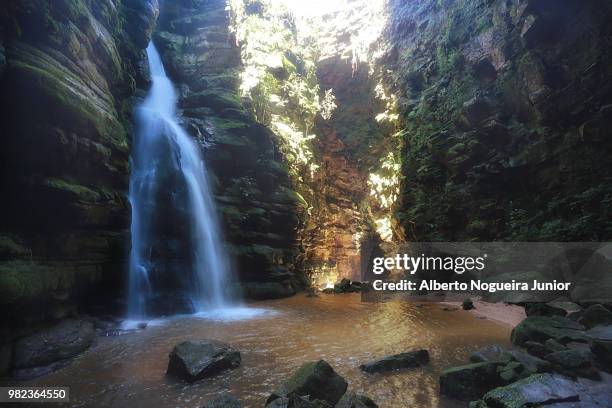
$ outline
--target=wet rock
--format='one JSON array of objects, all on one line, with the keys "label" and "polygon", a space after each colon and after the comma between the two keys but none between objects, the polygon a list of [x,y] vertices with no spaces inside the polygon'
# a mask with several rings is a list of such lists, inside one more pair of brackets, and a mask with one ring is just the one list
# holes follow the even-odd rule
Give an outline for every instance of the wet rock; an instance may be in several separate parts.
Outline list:
[{"label": "wet rock", "polygon": [[[91,321],[79,319],[67,319],[51,327],[21,339],[16,342],[14,349],[12,366],[18,377],[31,377],[47,373],[65,364],[57,364],[77,355],[90,347],[95,335],[94,325]],[[55,365],[47,370],[44,366]],[[36,370],[24,370],[37,368]]]},{"label": "wet rock", "polygon": [[504,387],[497,388],[484,394],[482,407],[511,408],[524,408],[543,405],[548,403],[559,402],[574,402],[579,401],[579,393],[571,380],[563,376],[550,374],[537,374],[518,381]]},{"label": "wet rock", "polygon": [[527,352],[532,355],[540,358],[550,353],[550,352],[546,347],[544,344],[538,342],[532,341],[528,341],[523,344],[523,346]]},{"label": "wet rock", "polygon": [[591,361],[591,356],[590,352],[582,350],[565,350],[552,353],[545,357],[548,361],[552,363],[554,370],[572,377],[577,377],[577,376],[595,379],[599,378],[598,370],[593,365]]},{"label": "wet rock", "polygon": [[566,347],[555,340],[553,339],[548,339],[544,344],[545,347],[547,351],[547,354],[560,351],[564,351],[568,349]]},{"label": "wet rock", "polygon": [[528,316],[564,316],[568,313],[564,309],[555,307],[550,305],[546,303],[529,303],[525,305],[525,311]]},{"label": "wet rock", "polygon": [[360,370],[370,373],[391,371],[406,368],[415,368],[427,364],[429,361],[429,354],[427,350],[420,350],[412,351],[389,356],[360,365]]},{"label": "wet rock", "polygon": [[526,369],[522,364],[515,361],[512,361],[503,366],[498,366],[498,374],[500,378],[504,384],[509,384],[513,382],[517,381],[522,378],[529,376]]},{"label": "wet rock", "polygon": [[511,339],[514,344],[521,346],[528,341],[533,341],[543,343],[550,338],[555,340],[562,344],[565,344],[571,341],[580,342],[587,342],[588,338],[584,332],[584,326],[566,318],[558,316],[529,316],[513,329]]},{"label": "wet rock", "polygon": [[549,362],[532,355],[523,352],[519,350],[510,350],[506,352],[506,353],[509,358],[510,359],[521,364],[524,368],[524,371],[529,375],[549,371],[551,367]]},{"label": "wet rock", "polygon": [[462,302],[462,306],[463,310],[470,310],[474,309],[474,305],[471,299],[466,299]]},{"label": "wet rock", "polygon": [[225,393],[209,401],[205,404],[203,408],[241,408],[242,406],[239,400],[233,395],[229,393]]},{"label": "wet rock", "polygon": [[334,292],[339,293],[344,293],[349,291],[351,287],[351,280],[346,278],[343,278],[340,282],[334,285]]},{"label": "wet rock", "polygon": [[175,346],[169,356],[169,361],[167,370],[167,374],[174,376],[189,382],[193,382],[204,378],[213,376],[224,370],[238,367],[241,362],[241,358],[240,353],[232,348],[227,344],[212,340],[202,340],[198,341],[185,341]]},{"label": "wet rock", "polygon": [[506,353],[506,349],[500,345],[488,345],[470,355],[470,362],[474,363],[487,362],[494,362],[506,360],[508,359],[508,355]]},{"label": "wet rock", "polygon": [[379,406],[368,397],[361,394],[357,394],[353,392],[347,392],[335,406],[334,408],[376,408]]},{"label": "wet rock", "polygon": [[333,406],[339,401],[346,391],[347,387],[347,383],[341,376],[337,374],[329,364],[325,360],[320,360],[316,362],[305,363],[286,381],[276,390],[271,394],[266,403],[267,407],[277,399],[309,396],[313,401],[318,399],[324,401]]},{"label": "wet rock", "polygon": [[603,306],[599,304],[596,304],[591,306],[584,310],[580,316],[577,321],[588,329],[592,328],[599,325],[608,325],[612,324],[612,313],[608,309]]},{"label": "wet rock", "polygon": [[293,395],[289,397],[281,397],[274,400],[267,404],[265,408],[332,408],[332,405],[325,401],[317,399],[312,400],[307,396],[301,396]]},{"label": "wet rock", "polygon": [[503,384],[502,380],[499,376],[497,370],[502,363],[498,362],[484,362],[480,363],[476,363],[450,368],[443,371],[439,379],[440,385],[440,392],[445,395],[462,400],[469,400],[481,397],[486,392]]}]

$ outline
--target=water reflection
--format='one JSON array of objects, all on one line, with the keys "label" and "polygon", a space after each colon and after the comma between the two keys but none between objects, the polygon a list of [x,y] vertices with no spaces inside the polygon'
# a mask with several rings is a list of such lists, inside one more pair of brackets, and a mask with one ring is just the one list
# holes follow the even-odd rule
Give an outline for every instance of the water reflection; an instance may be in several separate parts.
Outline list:
[{"label": "water reflection", "polygon": [[[465,405],[442,399],[438,396],[438,373],[443,368],[464,362],[470,352],[486,344],[507,342],[510,329],[485,320],[480,320],[463,311],[445,312],[439,305],[431,304],[420,307],[410,303],[361,303],[359,295],[323,295],[319,298],[309,298],[299,295],[289,299],[255,303],[256,312],[236,311],[240,319],[205,316],[179,316],[135,333],[117,337],[100,337],[93,348],[68,367],[47,377],[30,382],[36,385],[69,385],[71,389],[71,406],[161,407],[172,406],[199,407],[220,392],[230,391],[236,394],[246,407],[261,407],[271,391],[304,362],[324,358],[348,380],[350,389],[367,394],[382,407],[452,407]],[[228,342],[242,352],[242,366],[215,378],[188,385],[165,376],[168,355],[174,344],[184,340],[210,338]],[[369,359],[417,348],[427,348],[432,360],[428,367],[388,374],[367,375],[359,370],[358,365]]]}]

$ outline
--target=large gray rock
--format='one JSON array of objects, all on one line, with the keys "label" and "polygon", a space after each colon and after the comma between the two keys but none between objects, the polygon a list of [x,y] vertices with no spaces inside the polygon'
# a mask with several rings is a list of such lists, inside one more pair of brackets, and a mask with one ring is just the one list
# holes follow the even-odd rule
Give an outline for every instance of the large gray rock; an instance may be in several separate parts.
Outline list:
[{"label": "large gray rock", "polygon": [[504,363],[498,362],[482,362],[450,368],[442,372],[439,379],[441,393],[456,399],[467,400],[478,398],[488,391],[503,384],[502,380],[498,374],[497,369]]},{"label": "large gray rock", "polygon": [[419,350],[392,355],[360,365],[360,370],[370,373],[391,371],[406,368],[414,368],[429,363],[429,354],[427,350]]},{"label": "large gray rock", "polygon": [[[77,319],[67,319],[47,329],[43,330],[19,340],[15,345],[13,353],[13,368],[17,370],[46,366],[75,356],[90,347],[94,338],[95,334],[93,323],[87,320]],[[44,370],[39,373],[43,374]]]},{"label": "large gray rock", "polygon": [[538,406],[545,403],[555,401],[559,402],[564,401],[578,401],[578,394],[571,380],[560,375],[546,374],[536,374],[504,387],[497,388],[487,393],[483,399],[487,406],[505,408],[518,408],[532,406]]},{"label": "large gray rock", "polygon": [[169,356],[169,361],[167,370],[167,374],[174,376],[189,382],[193,382],[208,377],[213,376],[224,370],[238,367],[241,362],[241,357],[239,352],[228,345],[224,343],[212,340],[202,340],[198,341],[185,341],[175,346]]},{"label": "large gray rock", "polygon": [[578,323],[563,317],[557,316],[530,316],[525,319],[512,330],[511,339],[514,344],[521,346],[530,341],[542,343],[551,338],[562,344],[566,344],[569,342],[587,342],[588,338],[584,332],[585,327]]},{"label": "large gray rock", "polygon": [[346,391],[348,385],[344,378],[337,374],[329,364],[325,360],[320,360],[316,362],[305,363],[286,381],[275,391],[271,394],[266,403],[268,405],[280,398],[290,398],[294,396],[309,396],[311,400],[321,400],[326,402],[333,406],[339,401]]}]

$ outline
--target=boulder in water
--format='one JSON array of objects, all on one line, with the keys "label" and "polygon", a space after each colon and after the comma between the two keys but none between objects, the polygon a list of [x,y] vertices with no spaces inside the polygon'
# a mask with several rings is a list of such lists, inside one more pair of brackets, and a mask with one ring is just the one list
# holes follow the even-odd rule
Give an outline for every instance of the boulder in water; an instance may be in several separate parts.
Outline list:
[{"label": "boulder in water", "polygon": [[95,330],[92,322],[84,319],[66,319],[54,326],[18,340],[14,347],[13,360],[14,376],[21,378],[30,378],[48,373],[67,364],[66,360],[77,355],[90,347],[95,336]]},{"label": "boulder in water", "polygon": [[[344,378],[337,374],[329,364],[323,360],[318,360],[320,361],[305,363],[267,399],[266,405],[269,406],[278,399],[286,399],[288,404],[293,397],[303,397],[308,396],[314,403],[314,400],[322,400],[333,406],[339,401],[346,391],[348,385]],[[283,406],[281,405],[272,405],[275,406]]]},{"label": "boulder in water", "polygon": [[497,371],[499,366],[504,363],[499,362],[483,362],[454,367],[450,368],[442,372],[439,380],[440,384],[440,392],[445,395],[462,400],[469,400],[481,397],[486,392],[503,384],[502,380],[499,376]]},{"label": "boulder in water", "polygon": [[360,370],[370,373],[391,371],[406,368],[415,368],[428,363],[429,361],[429,354],[427,350],[420,350],[412,351],[389,356],[360,365]]},{"label": "boulder in water", "polygon": [[485,362],[499,361],[504,360],[505,352],[505,348],[500,345],[495,344],[491,345],[488,345],[475,352],[470,355],[470,362],[474,363]]},{"label": "boulder in water", "polygon": [[462,303],[462,306],[463,310],[471,310],[475,308],[472,300],[468,298],[469,299],[465,299]]},{"label": "boulder in water", "polygon": [[228,345],[224,343],[212,340],[202,340],[198,341],[185,341],[175,346],[169,356],[169,362],[167,370],[167,374],[174,376],[189,382],[193,382],[204,378],[213,376],[224,370],[238,367],[241,362],[241,357],[239,352]]}]

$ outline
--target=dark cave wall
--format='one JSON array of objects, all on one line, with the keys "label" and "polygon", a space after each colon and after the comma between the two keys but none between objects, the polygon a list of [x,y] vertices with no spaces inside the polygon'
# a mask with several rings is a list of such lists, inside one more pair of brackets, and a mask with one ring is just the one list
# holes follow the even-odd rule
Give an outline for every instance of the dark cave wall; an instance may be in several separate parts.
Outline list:
[{"label": "dark cave wall", "polygon": [[[62,318],[71,313],[84,297],[92,304],[92,297],[109,289],[120,291],[124,284],[129,242],[128,165],[132,99],[137,85],[144,86],[147,75],[141,63],[158,11],[157,0],[96,1],[74,0],[48,1],[6,1],[0,7],[0,90],[1,161],[2,166],[0,228],[0,298],[3,326],[24,326],[51,318]],[[11,332],[3,341],[19,333]]]},{"label": "dark cave wall", "polygon": [[611,212],[612,182],[610,175],[612,108],[612,5],[609,1],[587,0],[540,1],[532,0],[431,0],[411,3],[397,0],[390,3],[391,18],[388,31],[389,51],[382,63],[391,70],[388,81],[398,95],[406,146],[402,154],[404,179],[399,217],[409,240],[564,240],[605,240],[612,236]]}]

